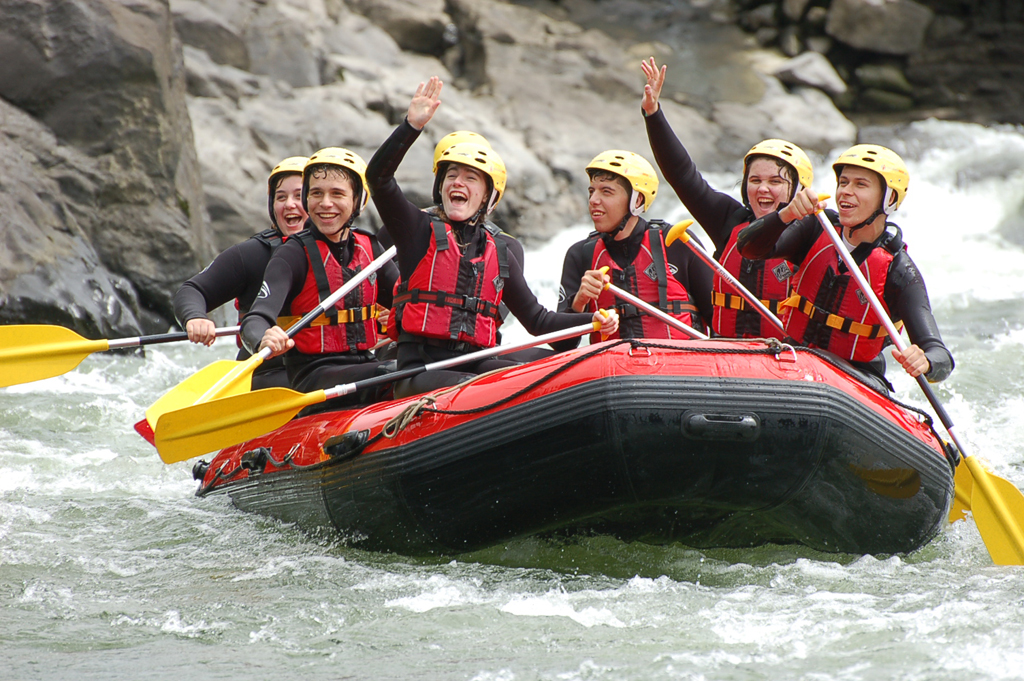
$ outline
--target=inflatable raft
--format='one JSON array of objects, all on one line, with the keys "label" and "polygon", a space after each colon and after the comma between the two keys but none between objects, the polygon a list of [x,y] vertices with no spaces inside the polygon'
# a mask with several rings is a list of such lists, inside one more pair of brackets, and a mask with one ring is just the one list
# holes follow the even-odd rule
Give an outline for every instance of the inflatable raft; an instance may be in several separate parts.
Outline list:
[{"label": "inflatable raft", "polygon": [[412,555],[464,553],[537,533],[596,533],[650,543],[680,542],[695,547],[746,547],[767,543],[800,543],[825,552],[905,553],[925,545],[946,522],[954,487],[954,452],[938,437],[926,413],[888,399],[860,381],[845,365],[818,351],[759,341],[633,341],[605,342],[480,377],[448,390],[359,409],[298,417],[272,433],[226,450],[194,467],[199,496],[226,494],[238,508],[306,526],[335,528],[351,545]]}]

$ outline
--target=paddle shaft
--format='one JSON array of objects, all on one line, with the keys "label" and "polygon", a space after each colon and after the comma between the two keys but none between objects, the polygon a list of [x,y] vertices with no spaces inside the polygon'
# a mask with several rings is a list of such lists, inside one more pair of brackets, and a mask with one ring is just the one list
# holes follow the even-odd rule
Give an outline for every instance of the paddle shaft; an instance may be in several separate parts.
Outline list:
[{"label": "paddle shaft", "polygon": [[727,269],[712,257],[700,246],[691,239],[689,234],[685,232],[680,238],[703,262],[716,271],[731,284],[744,300],[760,312],[764,318],[784,334],[786,333],[782,321],[768,308],[733,276]]},{"label": "paddle shaft", "polygon": [[630,303],[652,316],[657,318],[662,321],[687,335],[692,339],[699,340],[707,340],[709,337],[657,308],[610,283],[606,283],[605,288],[610,291],[616,296]]},{"label": "paddle shaft", "polygon": [[541,344],[563,340],[600,330],[600,325],[595,322],[535,337],[521,343],[505,346],[497,346],[431,363],[348,384],[343,384],[324,390],[325,400],[349,394],[364,389],[378,386],[411,377],[424,372],[445,369],[450,367],[536,346]]},{"label": "paddle shaft", "polygon": [[[107,344],[109,349],[115,349],[144,346],[154,344],[177,342],[188,340],[188,334],[185,332],[172,332],[174,333],[157,334],[137,337],[109,340]],[[215,336],[220,337],[234,335],[238,334],[240,326],[229,326],[215,329]]]},{"label": "paddle shaft", "polygon": [[[947,432],[958,448],[975,479],[976,483],[991,502],[994,511],[1014,539],[1018,547],[1024,547],[1024,533],[1001,500],[1000,496],[981,465],[970,456],[954,432],[952,421],[923,375],[919,375],[916,379],[929,402],[938,415]],[[823,229],[832,241],[835,248],[867,298],[876,315],[884,325],[893,343],[901,353],[906,352],[907,346],[872,289],[868,284],[853,257],[843,243],[840,236],[820,210],[817,214]]]}]

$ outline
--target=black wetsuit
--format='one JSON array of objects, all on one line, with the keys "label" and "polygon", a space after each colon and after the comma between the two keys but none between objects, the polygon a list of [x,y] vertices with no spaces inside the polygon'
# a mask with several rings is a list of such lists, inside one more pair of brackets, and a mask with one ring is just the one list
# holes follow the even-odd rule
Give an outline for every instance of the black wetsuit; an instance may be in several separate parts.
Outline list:
[{"label": "black wetsuit", "polygon": [[[709,325],[713,312],[711,297],[713,271],[681,241],[677,241],[666,249],[668,265],[675,267],[674,277],[686,290],[705,322]],[[564,259],[559,294],[558,311],[570,311],[572,303],[578,291],[584,273],[592,268],[595,231],[586,239],[570,246]],[[643,238],[649,227],[644,218],[640,218],[628,238],[616,241],[610,234],[601,237],[609,255],[620,268],[625,269],[635,260],[640,251]],[[632,337],[625,321],[620,318],[620,337]],[[578,339],[561,342],[574,347],[579,343]]]},{"label": "black wetsuit", "polygon": [[[294,237],[277,250],[267,266],[264,278],[265,296],[257,299],[243,320],[241,335],[244,346],[251,352],[256,352],[266,331],[276,324],[277,317],[290,306],[305,284],[309,268],[306,252],[300,240]],[[375,375],[379,364],[370,351],[320,354],[305,354],[294,349],[284,354],[284,361],[292,388],[302,392],[328,388],[340,384],[355,382]],[[387,307],[391,305],[394,286],[398,272],[393,262],[389,262],[377,271],[377,302]],[[352,259],[352,232],[339,244],[324,238],[307,220],[307,224],[314,238],[327,244],[333,257],[346,267]],[[376,239],[372,238],[374,259],[385,252]],[[343,399],[345,403],[367,401],[372,395],[362,395],[353,400]]]},{"label": "black wetsuit", "polygon": [[[431,240],[431,217],[407,199],[394,178],[394,174],[408,150],[421,133],[404,120],[374,154],[367,167],[367,182],[379,214],[398,250],[398,265],[403,281],[408,281],[420,261],[426,256]],[[503,233],[496,236],[508,245],[509,277],[504,284],[502,300],[530,334],[538,335],[587,323],[592,319],[590,314],[552,312],[541,306],[524,279],[521,258],[522,248],[513,237]],[[473,375],[517,363],[509,359],[493,358],[458,367],[461,371],[424,372],[395,386],[395,396],[412,395],[456,384]],[[400,341],[398,353],[398,369],[404,369],[446,359],[466,353],[466,349],[451,349],[429,344],[426,338]],[[480,226],[456,222],[451,224],[458,240],[470,249],[482,249],[486,238]]]},{"label": "black wetsuit", "polygon": [[[954,367],[953,357],[943,342],[931,309],[925,283],[917,267],[905,250],[901,249],[890,264],[883,292],[884,302],[891,314],[894,323],[902,320],[911,341],[924,351],[931,365],[926,378],[935,383],[948,377]],[[775,211],[739,232],[738,247],[741,254],[748,259],[784,258],[795,263],[802,263],[823,231],[817,216],[808,216],[787,226]],[[884,234],[872,243],[861,244],[851,251],[856,263],[863,263],[874,248],[881,247]],[[851,362],[855,366],[884,378],[885,366],[884,358],[881,354],[870,362]],[[845,264],[840,260],[840,272],[846,272]],[[834,213],[830,217],[835,222]]]},{"label": "black wetsuit", "polygon": [[[244,314],[251,306],[259,293],[266,267],[280,238],[271,229],[252,238],[230,247],[217,256],[207,268],[184,283],[175,294],[173,301],[175,317],[183,329],[191,319],[208,319],[208,312],[232,300],[238,299],[240,313]],[[289,383],[282,358],[278,357],[262,363],[253,374],[252,385],[253,390],[271,387],[288,387]],[[251,354],[242,346],[236,356],[238,360],[247,359]]]}]

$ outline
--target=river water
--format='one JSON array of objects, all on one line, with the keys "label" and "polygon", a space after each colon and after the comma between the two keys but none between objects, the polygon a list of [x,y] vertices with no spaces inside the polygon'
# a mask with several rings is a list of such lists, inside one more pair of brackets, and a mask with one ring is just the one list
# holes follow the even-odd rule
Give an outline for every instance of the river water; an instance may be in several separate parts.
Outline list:
[{"label": "river water", "polygon": [[[655,547],[600,538],[565,542],[525,540],[468,556],[424,560],[352,550],[328,534],[314,536],[269,519],[236,511],[223,499],[195,499],[190,463],[166,466],[130,427],[157,396],[213,359],[231,357],[232,346],[222,341],[212,350],[176,345],[148,351],[147,357],[93,355],[74,373],[0,392],[0,679],[466,679],[481,681],[607,679],[809,679],[1018,679],[1024,677],[1024,569],[993,567],[972,520],[957,522],[916,554],[896,556],[828,555],[797,547],[697,551],[683,546]],[[1024,200],[1024,136],[1020,132],[929,121],[898,131],[874,130],[875,139],[906,153],[912,175],[909,197],[898,215],[912,254],[926,277],[937,318],[958,363],[951,379],[937,387],[965,444],[997,473],[1024,486],[1024,253],[1005,237],[1003,225]],[[563,252],[588,230],[579,226],[528,256],[529,277],[547,303],[553,306]],[[913,381],[890,370],[901,400],[927,408]],[[678,219],[683,213],[664,198],[654,214]],[[736,176],[712,176],[715,186],[735,192]],[[818,190],[830,191],[829,169],[818,167]]]}]

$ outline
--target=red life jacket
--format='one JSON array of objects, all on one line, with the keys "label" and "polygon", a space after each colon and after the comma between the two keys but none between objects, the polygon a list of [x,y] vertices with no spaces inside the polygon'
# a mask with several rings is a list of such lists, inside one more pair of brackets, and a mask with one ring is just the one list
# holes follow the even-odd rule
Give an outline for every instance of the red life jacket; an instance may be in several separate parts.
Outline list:
[{"label": "red life jacket", "polygon": [[[777,316],[782,317],[779,304],[790,296],[791,279],[795,269],[785,259],[749,260],[740,255],[737,246],[738,233],[750,223],[745,222],[735,226],[719,259],[722,266]],[[712,303],[714,307],[712,323],[712,330],[719,336],[727,338],[781,338],[783,334],[740,296],[727,280],[715,270],[713,277]]]},{"label": "red life jacket", "polygon": [[[340,353],[361,351],[373,347],[377,341],[376,316],[377,273],[372,273],[333,307],[296,334],[293,338],[297,350],[306,354]],[[331,254],[327,244],[317,239],[307,230],[294,236],[300,240],[306,252],[309,267],[303,287],[293,300],[290,307],[291,317],[278,317],[278,326],[288,328],[304,315],[313,310],[334,291],[341,287],[345,282],[372,262],[374,258],[371,237],[358,230],[352,230],[352,256],[347,266],[339,263]]]},{"label": "red life jacket", "polygon": [[464,349],[463,344],[484,348],[495,346],[497,339],[497,330],[502,321],[501,302],[504,283],[509,276],[507,246],[505,242],[497,238],[498,229],[486,223],[481,227],[485,241],[482,255],[472,256],[460,249],[450,225],[431,217],[431,241],[426,254],[407,281],[400,282],[396,287],[393,312],[389,327],[397,331],[399,340],[432,339],[452,349]]},{"label": "red life jacket", "polygon": [[[595,242],[590,269],[598,269],[607,266],[613,284],[697,330],[703,325],[696,307],[687,290],[673,275],[675,266],[668,263],[663,230],[670,225],[660,221],[651,221],[647,225],[638,254],[625,269],[620,268],[608,252],[601,234],[590,235]],[[664,338],[689,339],[686,334],[618,299],[608,290],[603,290],[596,300],[589,303],[588,310],[616,308],[620,318],[619,331],[610,338]],[[591,334],[592,344],[601,341],[600,334]]]},{"label": "red life jacket", "polygon": [[[867,362],[875,358],[890,341],[884,327],[849,271],[839,272],[841,259],[828,235],[822,232],[804,260],[793,284],[794,295],[783,304],[791,308],[786,323],[787,334],[808,346],[822,348],[850,361]],[[860,266],[861,273],[891,318],[891,313],[884,300],[884,291],[889,269],[895,256],[904,248],[898,229],[889,224],[880,246],[875,247]]]}]

